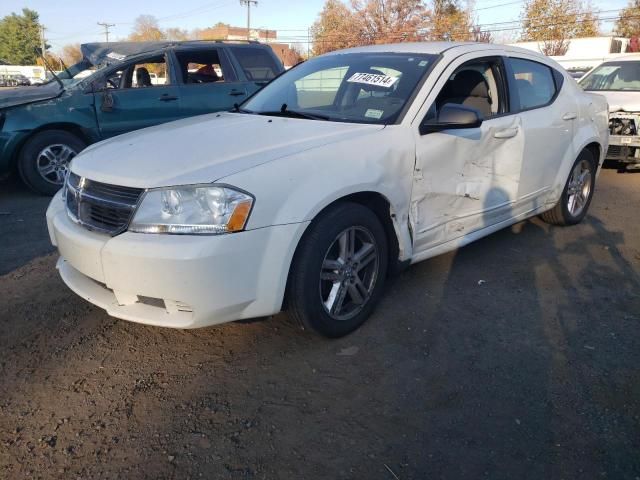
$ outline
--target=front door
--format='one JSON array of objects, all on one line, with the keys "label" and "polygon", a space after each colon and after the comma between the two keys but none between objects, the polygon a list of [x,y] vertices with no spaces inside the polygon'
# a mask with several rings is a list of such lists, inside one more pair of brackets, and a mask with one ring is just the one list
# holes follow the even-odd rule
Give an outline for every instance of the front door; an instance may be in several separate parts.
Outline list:
[{"label": "front door", "polygon": [[127,132],[174,120],[181,117],[180,92],[172,77],[164,55],[156,57],[137,61],[108,74],[101,91],[95,93],[96,99],[96,113],[102,138],[107,138]]},{"label": "front door", "polygon": [[449,130],[421,135],[416,127],[416,162],[410,216],[414,237],[414,255],[444,243],[459,239],[471,233],[512,218],[512,208],[517,199],[521,173],[524,139],[520,117],[511,113],[506,82],[506,72],[502,57],[479,57],[469,54],[452,63],[436,84],[418,118],[423,121],[437,115],[439,108],[448,103],[460,104],[477,109],[485,119],[479,128]]}]

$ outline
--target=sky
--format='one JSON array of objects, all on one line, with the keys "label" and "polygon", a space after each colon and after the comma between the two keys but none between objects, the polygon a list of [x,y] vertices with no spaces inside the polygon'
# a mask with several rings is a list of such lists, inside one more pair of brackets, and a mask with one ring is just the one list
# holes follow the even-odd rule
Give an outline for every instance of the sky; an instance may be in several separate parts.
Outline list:
[{"label": "sky", "polygon": [[[144,2],[125,0],[2,0],[0,4],[0,18],[12,12],[19,12],[24,6],[40,13],[40,19],[47,29],[45,33],[48,42],[55,52],[68,43],[81,43],[104,40],[104,31],[96,22],[105,22],[115,24],[110,33],[110,40],[123,39],[129,35],[136,17],[143,14],[154,15],[162,28],[177,27],[188,30],[208,27],[218,22],[228,23],[237,26],[246,26],[246,7],[241,6],[239,0],[215,0],[207,2],[203,0],[156,0]],[[258,6],[251,9],[252,28],[266,28],[278,30],[279,39],[287,42],[306,41],[308,28],[315,20],[323,5],[325,0],[258,0]],[[494,24],[518,19],[524,0],[475,0],[473,9],[480,25]],[[625,7],[627,0],[593,0],[594,7],[604,12]],[[604,31],[610,30],[611,23],[602,25]],[[617,13],[601,13],[610,16]],[[495,29],[501,26],[491,26]],[[493,34],[499,37],[503,34]]]}]

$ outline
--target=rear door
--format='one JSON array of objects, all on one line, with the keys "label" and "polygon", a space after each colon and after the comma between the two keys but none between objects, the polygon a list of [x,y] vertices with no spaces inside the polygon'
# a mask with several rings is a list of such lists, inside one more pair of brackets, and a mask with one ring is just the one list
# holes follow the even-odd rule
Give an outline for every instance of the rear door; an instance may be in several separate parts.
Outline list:
[{"label": "rear door", "polygon": [[[131,62],[107,73],[105,77],[99,86],[99,91],[95,93],[96,99],[96,114],[99,127],[102,138],[107,138],[127,132],[174,120],[181,117],[180,100],[180,92],[170,68],[165,55],[161,54]],[[151,74],[155,74],[156,82],[152,81]]]},{"label": "rear door", "polygon": [[512,102],[519,112],[525,137],[523,154],[524,158],[518,196],[524,208],[533,209],[539,207],[549,193],[564,159],[573,153],[572,143],[575,119],[577,118],[577,104],[575,98],[562,90],[564,78],[562,74],[546,64],[539,62],[537,57],[528,58],[526,54],[511,56],[507,59],[508,72],[511,88]]},{"label": "rear door", "polygon": [[173,55],[180,82],[181,107],[183,116],[190,116],[231,109],[235,103],[240,103],[245,100],[252,90],[247,87],[246,82],[239,80],[237,75],[223,48],[208,47],[206,48],[176,50]]}]

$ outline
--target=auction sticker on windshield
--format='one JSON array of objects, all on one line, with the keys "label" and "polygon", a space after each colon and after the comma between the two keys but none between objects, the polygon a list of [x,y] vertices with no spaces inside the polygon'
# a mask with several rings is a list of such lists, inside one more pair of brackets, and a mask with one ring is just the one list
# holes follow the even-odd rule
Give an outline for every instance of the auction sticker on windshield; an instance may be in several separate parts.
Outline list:
[{"label": "auction sticker on windshield", "polygon": [[346,82],[360,83],[379,86],[387,88],[391,87],[398,78],[387,75],[364,73],[354,73]]}]

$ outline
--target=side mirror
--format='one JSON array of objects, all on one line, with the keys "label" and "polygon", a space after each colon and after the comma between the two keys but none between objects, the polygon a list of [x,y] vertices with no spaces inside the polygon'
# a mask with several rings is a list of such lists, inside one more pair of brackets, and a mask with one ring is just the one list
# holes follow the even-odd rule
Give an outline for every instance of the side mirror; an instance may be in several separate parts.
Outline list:
[{"label": "side mirror", "polygon": [[420,135],[446,130],[457,129],[477,128],[480,127],[483,121],[483,115],[477,110],[473,108],[457,104],[447,103],[440,110],[436,119],[425,120],[420,126]]},{"label": "side mirror", "polygon": [[105,90],[102,98],[101,111],[106,112],[111,112],[113,109],[114,104],[114,100],[112,94],[107,90]]}]

